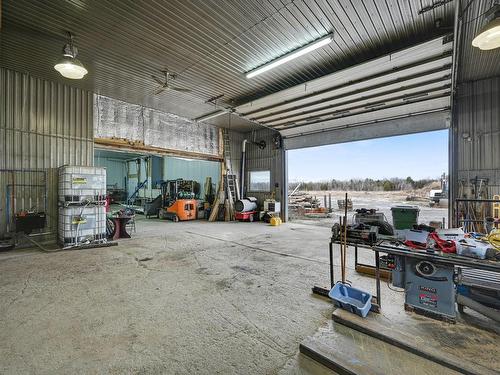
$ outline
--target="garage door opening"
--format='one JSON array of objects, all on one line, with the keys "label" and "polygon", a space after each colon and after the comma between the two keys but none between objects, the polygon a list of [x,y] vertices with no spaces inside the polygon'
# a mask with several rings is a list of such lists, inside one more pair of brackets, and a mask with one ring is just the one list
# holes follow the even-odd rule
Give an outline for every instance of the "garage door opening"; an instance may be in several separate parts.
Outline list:
[{"label": "garage door opening", "polygon": [[428,224],[432,221],[447,223],[448,219],[448,130],[436,131],[315,147],[288,151],[289,205],[289,220],[327,226],[331,226],[333,219],[344,213],[340,208],[347,192],[352,203],[351,212],[359,208],[375,209],[385,214],[389,222],[392,222],[391,207],[398,205],[410,205],[419,207],[419,222]]},{"label": "garage door opening", "polygon": [[96,148],[94,155],[94,165],[106,168],[106,194],[111,205],[111,211],[117,211],[125,207],[133,209],[136,213],[148,216],[158,216],[159,211],[165,200],[164,196],[173,183],[180,182],[176,189],[184,191],[188,189],[199,204],[197,216],[202,218],[205,214],[201,201],[213,201],[220,175],[220,163],[215,161],[198,159],[191,159],[167,155],[128,152],[109,149],[102,149]]}]

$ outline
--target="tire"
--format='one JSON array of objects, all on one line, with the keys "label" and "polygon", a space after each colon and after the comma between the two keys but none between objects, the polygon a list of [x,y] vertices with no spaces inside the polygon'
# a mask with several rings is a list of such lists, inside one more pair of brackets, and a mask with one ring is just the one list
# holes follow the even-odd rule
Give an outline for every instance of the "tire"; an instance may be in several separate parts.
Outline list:
[{"label": "tire", "polygon": [[8,237],[1,237],[0,240],[0,252],[8,251],[13,249],[15,248],[15,244],[12,238]]},{"label": "tire", "polygon": [[179,218],[176,214],[175,217],[174,215],[172,219],[173,221],[174,222],[179,222]]},{"label": "tire", "polygon": [[254,214],[250,214],[252,215],[249,215],[249,222],[253,222],[254,220]]},{"label": "tire", "polygon": [[379,226],[379,230],[381,234],[390,235],[394,235],[394,230],[392,226],[387,222],[384,222]]},{"label": "tire", "polygon": [[106,234],[108,239],[110,239],[114,236],[116,228],[113,220],[109,218],[107,218],[106,221]]}]

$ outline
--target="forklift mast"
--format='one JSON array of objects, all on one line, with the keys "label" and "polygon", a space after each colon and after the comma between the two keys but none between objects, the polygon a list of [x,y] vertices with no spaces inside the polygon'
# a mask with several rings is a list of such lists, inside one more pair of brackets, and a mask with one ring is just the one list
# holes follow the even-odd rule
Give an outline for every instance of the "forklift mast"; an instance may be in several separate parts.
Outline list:
[{"label": "forklift mast", "polygon": [[161,182],[162,206],[167,207],[173,204],[176,200],[181,199],[199,199],[200,185],[197,181],[191,180],[178,179],[174,180],[169,180]]}]

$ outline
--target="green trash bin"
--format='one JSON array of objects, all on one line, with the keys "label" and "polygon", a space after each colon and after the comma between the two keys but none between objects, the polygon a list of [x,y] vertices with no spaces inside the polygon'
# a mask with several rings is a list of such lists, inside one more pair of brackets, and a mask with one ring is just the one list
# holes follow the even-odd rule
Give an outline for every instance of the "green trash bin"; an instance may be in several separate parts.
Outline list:
[{"label": "green trash bin", "polygon": [[416,206],[406,206],[403,205],[391,207],[392,216],[393,220],[393,225],[396,230],[411,229],[413,228],[413,225],[418,225],[418,218],[420,209]]}]

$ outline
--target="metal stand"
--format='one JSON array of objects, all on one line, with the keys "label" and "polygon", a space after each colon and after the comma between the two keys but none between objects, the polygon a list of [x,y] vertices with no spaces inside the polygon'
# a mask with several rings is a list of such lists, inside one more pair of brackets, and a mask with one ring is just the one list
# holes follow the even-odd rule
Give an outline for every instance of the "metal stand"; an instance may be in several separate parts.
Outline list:
[{"label": "metal stand", "polygon": [[[376,285],[376,296],[373,296],[372,300],[372,304],[371,311],[373,312],[380,313],[381,302],[380,295],[380,265],[379,252],[371,246],[362,246],[368,248],[374,250],[375,254],[375,263]],[[340,244],[340,241],[334,241],[330,240],[329,245],[329,260],[330,282],[330,289],[335,286],[334,268],[333,261],[333,244]],[[323,296],[328,296],[329,290],[325,288],[317,286],[314,286],[312,289],[313,293]],[[348,246],[353,246],[355,250],[355,264],[359,266],[358,259],[358,244],[348,244]],[[365,265],[364,266],[371,267],[373,266]]]}]

